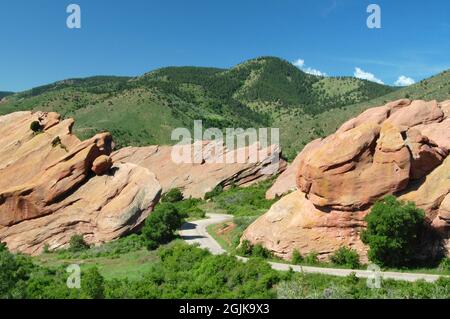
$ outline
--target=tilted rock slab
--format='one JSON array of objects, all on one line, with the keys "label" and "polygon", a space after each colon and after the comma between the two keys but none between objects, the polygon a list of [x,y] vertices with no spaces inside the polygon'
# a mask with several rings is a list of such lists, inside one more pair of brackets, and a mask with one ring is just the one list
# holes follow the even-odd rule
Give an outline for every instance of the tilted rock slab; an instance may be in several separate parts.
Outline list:
[{"label": "tilted rock slab", "polygon": [[[211,191],[218,185],[225,187],[232,185],[244,187],[272,177],[285,170],[287,163],[280,156],[280,149],[278,145],[274,145],[267,147],[262,147],[255,145],[236,150],[228,150],[222,143],[213,141],[203,141],[201,151],[196,151],[193,144],[185,145],[186,149],[192,149],[190,160],[184,161],[178,161],[175,156],[181,148],[177,149],[173,146],[127,147],[114,152],[112,156],[114,163],[133,163],[144,167],[154,172],[165,193],[174,188],[181,189],[185,198],[203,198],[207,192]],[[244,156],[242,161],[238,160],[240,150]],[[232,157],[235,162],[225,160]]]},{"label": "tilted rock slab", "polygon": [[[112,136],[108,133],[99,134],[85,141],[81,141],[70,132],[75,121],[71,119],[61,121],[57,113],[44,113],[18,112],[0,117],[0,241],[5,242],[10,250],[33,254],[39,254],[46,244],[51,249],[66,247],[73,235],[82,235],[89,244],[97,244],[112,240],[130,232],[140,226],[159,199],[161,188],[153,173],[142,167],[130,164],[116,164],[102,176],[96,176],[92,170],[95,160],[107,156],[112,152]],[[33,121],[40,121],[42,131],[35,133],[29,127]]]},{"label": "tilted rock slab", "polygon": [[318,253],[322,259],[326,259],[329,254],[343,246],[354,247],[366,261],[366,249],[359,239],[360,233],[365,226],[363,219],[374,202],[387,195],[394,194],[405,200],[413,201],[427,212],[427,219],[433,227],[440,232],[445,240],[449,237],[450,223],[449,209],[450,177],[450,135],[449,101],[439,103],[435,101],[412,101],[404,99],[370,109],[343,124],[336,133],[322,140],[316,141],[307,146],[288,170],[290,180],[281,174],[279,185],[286,185],[268,191],[268,198],[292,189],[292,172],[296,167],[296,185],[297,191],[283,198],[246,230],[242,239],[246,239],[254,243],[261,243],[280,257],[290,258],[294,249],[304,254],[314,251]]}]

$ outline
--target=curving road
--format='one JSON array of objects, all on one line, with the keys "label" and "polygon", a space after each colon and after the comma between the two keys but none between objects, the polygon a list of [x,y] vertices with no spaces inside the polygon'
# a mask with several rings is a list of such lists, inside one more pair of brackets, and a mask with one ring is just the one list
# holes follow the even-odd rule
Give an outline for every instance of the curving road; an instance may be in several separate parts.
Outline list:
[{"label": "curving road", "polygon": [[[294,272],[314,273],[337,276],[347,276],[354,272],[358,278],[374,278],[378,276],[384,279],[389,279],[411,281],[424,280],[428,282],[434,282],[442,276],[437,275],[413,273],[391,272],[375,272],[367,270],[359,270],[332,268],[317,267],[293,265],[284,263],[270,262],[273,269],[283,271],[287,271],[291,268]],[[208,219],[199,220],[185,223],[181,228],[180,233],[181,238],[189,244],[197,244],[202,248],[207,249],[213,254],[217,255],[227,253],[206,230],[208,226],[233,220],[233,216],[221,214],[207,214]],[[245,262],[249,259],[242,257],[236,257]]]}]

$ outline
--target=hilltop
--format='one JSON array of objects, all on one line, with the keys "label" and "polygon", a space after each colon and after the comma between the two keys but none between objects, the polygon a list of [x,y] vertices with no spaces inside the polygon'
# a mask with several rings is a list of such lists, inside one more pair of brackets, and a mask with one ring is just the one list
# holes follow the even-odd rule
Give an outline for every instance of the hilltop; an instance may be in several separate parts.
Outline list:
[{"label": "hilltop", "polygon": [[173,144],[170,138],[172,130],[177,127],[192,128],[194,120],[202,119],[205,127],[281,127],[281,142],[285,156],[291,159],[311,140],[331,133],[348,118],[373,105],[400,97],[435,99],[443,100],[450,96],[449,76],[447,72],[407,88],[400,89],[350,77],[323,77],[307,74],[288,62],[274,57],[262,57],[244,62],[230,69],[195,67],[169,67],[156,70],[137,77],[100,76],[82,79],[69,79],[12,95],[0,108],[0,115],[22,110],[56,111],[64,117],[72,117],[76,119],[75,133],[84,140],[102,131],[111,131],[118,147],[157,144]]},{"label": "hilltop", "polygon": [[0,91],[0,99],[1,99],[9,95],[11,95],[15,93],[11,92]]}]

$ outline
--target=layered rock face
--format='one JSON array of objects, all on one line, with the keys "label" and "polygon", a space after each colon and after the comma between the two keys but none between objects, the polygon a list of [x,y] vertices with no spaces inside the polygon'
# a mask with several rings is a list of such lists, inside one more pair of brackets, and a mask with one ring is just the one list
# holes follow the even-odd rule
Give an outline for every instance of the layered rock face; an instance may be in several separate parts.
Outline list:
[{"label": "layered rock face", "polygon": [[245,231],[243,238],[255,243],[261,243],[281,257],[290,258],[293,250],[297,249],[304,254],[314,251],[318,252],[321,259],[326,259],[328,255],[343,245],[351,247],[359,251],[365,261],[366,249],[359,239],[359,235],[364,226],[364,217],[370,210],[371,205],[379,199],[389,194],[399,195],[400,199],[414,201],[419,207],[424,209],[431,224],[447,239],[450,226],[449,212],[450,174],[450,135],[449,100],[443,103],[419,101],[399,100],[380,107],[372,108],[342,125],[336,133],[320,141],[315,141],[308,145],[291,166],[268,193],[268,197],[284,193],[292,188],[292,181],[295,171],[297,191],[283,198]]},{"label": "layered rock face", "polygon": [[[116,164],[111,168],[112,162],[108,156],[112,150],[112,136],[108,133],[99,134],[88,140],[82,142],[71,133],[73,120],[61,120],[57,113],[41,113],[19,112],[0,117],[0,241],[6,243],[10,250],[33,254],[40,253],[46,244],[52,249],[66,246],[74,234],[83,235],[86,241],[91,244],[102,243],[119,237],[137,228],[148,215],[159,199],[161,188],[153,173],[145,168],[131,164]],[[30,128],[30,124],[36,121],[40,122],[41,132],[34,133]]]},{"label": "layered rock face", "polygon": [[201,197],[218,185],[227,186],[232,184],[245,186],[277,174],[286,168],[286,162],[279,160],[280,150],[278,146],[262,147],[255,145],[232,151],[213,141],[201,142],[201,152],[196,144],[183,146],[182,150],[189,149],[191,156],[186,162],[176,160],[179,149],[168,146],[153,146],[138,148],[129,147],[112,153],[113,143],[110,133],[101,133],[83,142],[71,133],[74,122],[71,118],[63,121],[57,113],[44,113],[18,112],[0,117],[0,242],[6,243],[11,251],[33,254],[39,254],[45,246],[54,249],[67,247],[72,235],[82,235],[89,244],[100,244],[120,237],[138,229],[157,203],[162,192],[176,187],[182,189],[186,197]]},{"label": "layered rock face", "polygon": [[[145,167],[154,172],[162,187],[164,192],[168,191],[173,188],[180,188],[186,198],[202,198],[209,192],[219,185],[226,187],[233,184],[244,187],[256,182],[272,177],[286,169],[286,162],[280,158],[280,148],[276,145],[265,147],[254,145],[235,150],[228,150],[222,143],[213,141],[204,141],[198,150],[192,143],[182,147],[162,146],[136,147],[123,148],[112,154],[113,162],[132,163]],[[190,155],[182,160],[178,157],[183,152]]]}]

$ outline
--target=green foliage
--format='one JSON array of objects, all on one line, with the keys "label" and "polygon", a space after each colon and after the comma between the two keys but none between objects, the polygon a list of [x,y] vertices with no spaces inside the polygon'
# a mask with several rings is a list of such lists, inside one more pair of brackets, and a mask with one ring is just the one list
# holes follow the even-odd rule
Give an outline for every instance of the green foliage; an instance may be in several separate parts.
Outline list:
[{"label": "green foliage", "polygon": [[108,283],[107,298],[184,298],[190,299],[201,298],[271,298],[275,297],[273,288],[279,281],[288,278],[284,275],[273,270],[268,264],[260,259],[253,259],[246,263],[238,261],[235,257],[227,255],[214,256],[204,250],[178,242],[171,246],[159,249],[160,261],[155,263],[150,271],[140,281],[116,281]]},{"label": "green foliage", "polygon": [[184,200],[174,203],[174,204],[178,211],[183,213],[188,218],[194,220],[202,219],[205,218],[206,214],[204,210],[198,206],[200,206],[203,204],[203,201],[199,199],[195,199],[191,198],[189,199]]},{"label": "green foliage", "polygon": [[446,257],[444,257],[439,264],[438,269],[443,272],[450,272],[450,258]]},{"label": "green foliage", "polygon": [[294,264],[298,265],[303,263],[304,262],[304,258],[303,257],[298,250],[294,249],[293,253],[292,254],[292,264]]},{"label": "green foliage", "polygon": [[206,193],[204,197],[205,200],[208,200],[219,195],[223,192],[223,187],[222,185],[218,185],[211,191]]},{"label": "green foliage", "polygon": [[156,249],[159,245],[168,243],[175,238],[175,233],[181,226],[184,221],[185,215],[182,215],[174,205],[170,203],[162,203],[155,208],[155,209],[146,220],[143,228],[142,233],[146,241],[147,247],[151,250]]},{"label": "green foliage", "polygon": [[236,253],[241,256],[247,256],[247,257],[252,255],[252,250],[253,248],[249,240],[243,240],[236,250]]},{"label": "green foliage", "polygon": [[0,100],[3,98],[8,96],[14,94],[13,92],[0,92]]},{"label": "green foliage", "polygon": [[370,248],[368,255],[370,260],[375,263],[385,266],[401,266],[409,264],[413,258],[419,243],[419,237],[423,230],[425,214],[423,210],[416,208],[415,204],[411,202],[406,203],[399,201],[393,196],[389,196],[377,202],[372,208],[371,212],[366,216],[367,228],[362,234],[361,238]]},{"label": "green foliage", "polygon": [[90,258],[111,257],[115,258],[123,254],[131,252],[140,250],[145,247],[145,240],[143,236],[135,234],[131,234],[131,235],[106,243],[100,246],[95,246],[88,249],[87,250],[73,251],[69,248],[68,250],[59,250],[55,252],[59,259],[85,259]]},{"label": "green foliage", "polygon": [[252,245],[248,240],[243,240],[241,244],[237,247],[236,252],[238,255],[248,257],[254,257],[259,258],[268,259],[273,257],[272,253],[268,250],[261,244]]},{"label": "green foliage", "polygon": [[92,267],[82,272],[81,283],[81,291],[83,295],[89,298],[94,299],[103,299],[105,294],[105,281],[99,271],[97,267]]},{"label": "green foliage", "polygon": [[216,210],[222,210],[229,214],[236,216],[257,216],[266,212],[273,204],[276,200],[268,200],[264,197],[267,190],[272,184],[274,180],[269,180],[244,188],[237,187],[228,189],[213,196],[212,201]]},{"label": "green foliage", "polygon": [[89,246],[85,241],[82,235],[75,235],[71,237],[69,246],[69,250],[72,252],[78,252],[83,251],[89,249]]},{"label": "green foliage", "polygon": [[252,256],[255,257],[259,258],[268,259],[273,257],[272,253],[260,244],[257,244],[252,247]]},{"label": "green foliage", "polygon": [[94,261],[100,268],[90,266],[82,267],[81,289],[69,289],[66,284],[68,274],[63,265],[50,268],[34,264],[31,258],[9,253],[4,245],[0,245],[0,298],[59,299],[93,298],[130,299],[178,298],[185,299],[221,298],[244,299],[287,298],[384,298],[417,299],[428,298],[450,299],[450,278],[442,278],[434,283],[419,281],[414,283],[399,281],[383,280],[380,290],[368,288],[365,279],[359,279],[352,275],[344,278],[314,274],[302,274],[290,272],[278,272],[272,269],[269,264],[260,258],[252,258],[246,263],[237,260],[237,258],[229,255],[214,256],[205,250],[177,241],[154,252],[157,257],[140,277],[133,280],[130,272],[122,278],[105,279],[101,268],[112,260],[100,258]]},{"label": "green foliage", "polygon": [[358,269],[361,265],[360,266],[359,256],[357,252],[347,247],[342,247],[336,251],[331,257],[331,262],[337,265],[344,266],[348,268],[354,269]]},{"label": "green foliage", "polygon": [[319,264],[318,253],[314,251],[311,252],[304,256],[304,262],[309,265],[315,265]]},{"label": "green foliage", "polygon": [[39,121],[33,121],[30,125],[30,129],[35,133],[41,132],[42,130],[42,129],[41,125]]},{"label": "green foliage", "polygon": [[[303,147],[299,141],[308,141],[323,130],[327,133],[324,128],[317,128],[314,132],[309,130],[308,123],[312,122],[311,117],[332,109],[337,113],[341,113],[340,108],[353,103],[363,102],[397,90],[390,87],[352,78],[324,78],[306,74],[286,61],[271,57],[264,57],[248,61],[228,70],[211,68],[181,67],[162,68],[137,78],[117,77],[94,77],[82,79],[68,79],[9,96],[7,101],[1,106],[0,115],[22,110],[58,111],[62,116],[75,118],[76,122],[73,132],[82,138],[88,138],[101,131],[109,131],[113,134],[117,147],[175,143],[170,138],[172,130],[177,127],[185,127],[192,128],[193,120],[202,120],[205,128],[216,127],[223,129],[229,127],[276,127],[288,120],[298,124],[301,119],[306,120],[305,131],[293,125],[285,125],[286,133],[281,138],[282,147],[291,158]],[[336,121],[328,116],[326,121]]]},{"label": "green foliage", "polygon": [[277,292],[278,298],[289,299],[446,299],[450,298],[450,279],[446,278],[442,278],[434,283],[428,283],[424,281],[411,282],[390,280],[382,280],[380,289],[373,289],[368,287],[365,278],[358,279],[354,273],[346,277],[338,277],[313,274],[297,274],[292,280],[281,282],[277,285]]},{"label": "green foliage", "polygon": [[180,189],[176,188],[172,189],[166,193],[161,197],[161,201],[164,203],[174,203],[179,202],[183,200],[183,195]]}]

